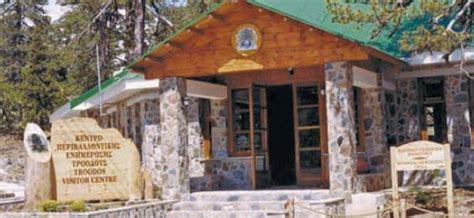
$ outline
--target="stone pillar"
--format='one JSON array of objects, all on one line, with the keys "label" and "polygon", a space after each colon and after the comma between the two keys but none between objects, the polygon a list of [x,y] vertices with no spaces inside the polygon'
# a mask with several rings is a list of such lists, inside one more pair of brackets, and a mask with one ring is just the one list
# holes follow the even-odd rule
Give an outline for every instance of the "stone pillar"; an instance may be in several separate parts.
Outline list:
[{"label": "stone pillar", "polygon": [[212,135],[212,154],[214,159],[220,159],[228,157],[227,134],[226,119],[227,105],[225,100],[211,100],[210,105],[211,103],[211,111],[210,118],[212,122],[211,137]]},{"label": "stone pillar", "polygon": [[452,147],[471,147],[471,134],[470,136],[471,129],[470,122],[469,105],[468,82],[466,76],[462,75],[451,75],[445,77],[444,90],[446,106],[447,131],[447,135],[448,141]]},{"label": "stone pillar", "polygon": [[398,80],[398,96],[397,102],[399,103],[398,108],[398,121],[396,130],[398,134],[397,139],[397,144],[403,144],[415,141],[420,140],[421,136],[420,115],[420,109],[418,83],[416,78],[414,79],[402,79]]},{"label": "stone pillar", "polygon": [[363,122],[365,133],[365,146],[368,163],[370,168],[370,172],[384,172],[385,161],[388,157],[388,150],[386,146],[385,133],[385,126],[383,110],[383,92],[381,87],[377,88],[363,89],[362,95],[363,99],[363,105],[364,109]]},{"label": "stone pillar", "polygon": [[201,163],[204,159],[202,142],[203,140],[201,126],[199,122],[199,98],[189,98],[189,103],[187,107],[188,131],[188,140],[189,142],[188,153],[190,157],[189,170],[189,177],[200,177],[204,176],[204,171],[205,167],[203,163]]},{"label": "stone pillar", "polygon": [[161,179],[160,175],[161,171],[159,163],[160,151],[159,147],[161,139],[160,136],[161,132],[159,116],[160,114],[159,100],[157,99],[155,100],[147,100],[144,102],[143,113],[143,125],[144,123],[143,132],[142,155],[142,161],[145,171],[148,170],[152,178],[153,184],[158,188],[161,184]]},{"label": "stone pillar", "polygon": [[160,102],[160,113],[161,139],[159,147],[158,168],[160,172],[162,192],[162,198],[166,200],[177,199],[186,199],[189,195],[190,189],[188,168],[189,166],[189,158],[187,153],[188,141],[187,137],[188,133],[186,112],[183,103],[183,99],[186,94],[186,84],[184,79],[173,77],[160,80],[159,96]]},{"label": "stone pillar", "polygon": [[355,125],[354,121],[353,100],[352,71],[351,66],[346,62],[325,63],[326,97],[328,139],[329,161],[329,180],[331,193],[348,198],[355,188],[356,172],[356,161],[355,156],[356,148]]}]

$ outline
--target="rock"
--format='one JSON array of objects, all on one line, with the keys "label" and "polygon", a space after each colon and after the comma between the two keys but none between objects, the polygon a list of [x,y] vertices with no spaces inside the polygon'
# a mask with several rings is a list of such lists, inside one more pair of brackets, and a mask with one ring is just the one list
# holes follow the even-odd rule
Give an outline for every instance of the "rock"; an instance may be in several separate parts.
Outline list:
[{"label": "rock", "polygon": [[53,123],[51,143],[54,151],[52,155],[55,170],[57,200],[62,201],[79,200],[112,200],[116,199],[127,200],[137,200],[142,198],[142,189],[143,185],[140,167],[140,156],[135,144],[130,140],[124,138],[118,130],[114,129],[102,129],[95,120],[88,118],[71,118],[57,121]]},{"label": "rock", "polygon": [[37,124],[29,123],[26,127],[24,134],[24,146],[27,153],[27,161],[25,173],[25,207],[29,210],[33,209],[41,202],[52,198],[51,151],[46,135]]}]

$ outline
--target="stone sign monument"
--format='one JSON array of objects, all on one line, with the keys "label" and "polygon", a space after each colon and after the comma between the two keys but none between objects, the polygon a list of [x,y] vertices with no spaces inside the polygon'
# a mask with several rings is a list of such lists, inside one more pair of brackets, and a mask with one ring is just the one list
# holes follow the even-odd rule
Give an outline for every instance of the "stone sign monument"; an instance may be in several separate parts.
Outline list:
[{"label": "stone sign monument", "polygon": [[52,153],[56,183],[56,197],[58,201],[83,200],[111,200],[118,199],[129,200],[142,199],[141,186],[142,183],[141,178],[139,154],[135,145],[128,139],[123,138],[120,132],[115,129],[102,129],[95,120],[88,118],[72,118],[54,122],[52,126],[52,135],[51,139]]},{"label": "stone sign monument", "polygon": [[52,185],[53,181],[51,181],[52,176],[51,167],[51,149],[46,135],[40,127],[33,123],[28,123],[24,132],[24,145],[27,155],[26,159],[25,180],[25,208],[32,209],[40,202],[52,198]]},{"label": "stone sign monument", "polygon": [[[446,175],[447,199],[449,215],[453,213],[453,190],[451,166],[450,145],[446,144],[444,145],[428,141],[418,141],[410,143],[397,147],[391,147],[390,150],[391,163],[392,185],[392,194],[394,205],[398,204],[399,199],[398,190],[398,171],[417,170],[444,170]],[[398,210],[394,210],[394,216],[398,218]]]}]

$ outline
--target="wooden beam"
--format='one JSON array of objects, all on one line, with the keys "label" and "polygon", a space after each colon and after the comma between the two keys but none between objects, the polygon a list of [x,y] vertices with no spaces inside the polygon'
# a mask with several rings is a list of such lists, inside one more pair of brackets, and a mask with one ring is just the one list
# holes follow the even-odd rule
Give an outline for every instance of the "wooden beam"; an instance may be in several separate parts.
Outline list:
[{"label": "wooden beam", "polygon": [[[445,76],[463,74],[463,73],[459,68],[459,66],[455,65],[449,65],[444,67],[438,66],[437,67],[429,66],[425,67],[421,69],[415,70],[410,70],[402,71],[395,76],[396,79],[411,78],[428,77]],[[465,68],[464,69],[471,73],[474,73],[474,65],[467,65],[463,67]]]},{"label": "wooden beam", "polygon": [[204,35],[204,32],[202,30],[192,27],[190,28],[189,29],[188,27],[187,32],[192,33],[194,33],[198,35]]},{"label": "wooden beam", "polygon": [[130,69],[134,72],[139,73],[145,73],[146,69],[143,67],[138,66],[134,66]]},{"label": "wooden beam", "polygon": [[381,52],[376,50],[372,48],[368,48],[367,46],[367,50],[368,54],[381,59],[385,61],[394,65],[399,68],[406,68],[410,67],[408,63],[401,60],[393,57]]},{"label": "wooden beam", "polygon": [[195,80],[186,80],[187,91],[187,95],[191,97],[204,98],[206,99],[221,100],[227,99],[227,86],[212,83],[199,81]]},{"label": "wooden beam", "polygon": [[149,61],[155,63],[162,64],[163,62],[163,58],[155,56],[148,56],[144,59],[147,61]]},{"label": "wooden beam", "polygon": [[178,43],[170,41],[171,42],[166,43],[166,46],[169,47],[177,48],[181,48],[184,46],[180,43]]},{"label": "wooden beam", "polygon": [[215,19],[220,21],[224,21],[225,20],[224,16],[221,15],[216,13],[211,13],[212,14],[208,15],[208,18],[211,19]]}]

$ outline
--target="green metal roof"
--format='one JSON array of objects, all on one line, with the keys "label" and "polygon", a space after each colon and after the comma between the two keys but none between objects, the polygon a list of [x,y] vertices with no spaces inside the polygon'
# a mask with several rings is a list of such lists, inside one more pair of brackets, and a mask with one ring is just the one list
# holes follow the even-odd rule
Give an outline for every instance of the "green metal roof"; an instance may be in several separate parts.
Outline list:
[{"label": "green metal roof", "polygon": [[[367,24],[361,27],[354,23],[344,24],[333,22],[331,13],[326,8],[326,2],[323,0],[246,0],[250,3],[274,12],[291,18],[303,23],[336,35],[340,37],[375,49],[386,54],[399,59],[403,59],[409,55],[409,53],[401,50],[398,42],[402,35],[402,32],[406,30],[411,30],[426,22],[423,20],[405,20],[401,23],[400,28],[401,31],[397,31],[391,38],[388,31],[382,31],[381,34],[374,38],[371,38],[372,31],[376,26],[373,24]],[[351,5],[354,9],[369,10],[368,5],[363,3],[352,3]]]},{"label": "green metal roof", "polygon": [[[367,24],[360,28],[357,24],[341,24],[332,21],[332,15],[326,9],[326,4],[325,0],[247,0],[247,2],[298,21],[318,29],[331,33],[340,37],[377,50],[388,55],[398,59],[402,59],[408,57],[409,53],[401,50],[398,42],[402,34],[403,30],[412,30],[421,25],[425,24],[426,19],[405,20],[399,27],[402,31],[398,31],[390,38],[388,31],[382,31],[380,35],[371,39],[371,30],[376,26]],[[213,4],[208,11],[189,22],[177,31],[162,41],[149,48],[142,56],[136,59],[120,72],[116,75],[102,82],[101,87],[102,91],[108,90],[107,88],[124,79],[131,78],[143,78],[143,75],[131,73],[128,69],[155,50],[161,47],[182,32],[196,24],[226,3],[226,0],[219,3]],[[98,87],[96,86],[70,101],[71,109],[92,97],[98,94]],[[354,8],[363,10],[368,8],[367,4],[359,3],[352,3]]]},{"label": "green metal roof", "polygon": [[[102,82],[101,83],[101,91],[103,92],[105,91],[114,84],[120,81],[127,79],[139,78],[143,78],[144,76],[140,74],[131,73],[127,68],[123,68],[119,73],[109,78]],[[71,109],[75,107],[94,96],[98,95],[99,91],[99,88],[97,84],[96,86],[83,93],[79,96],[75,98],[74,98],[70,101],[70,105]]]}]

